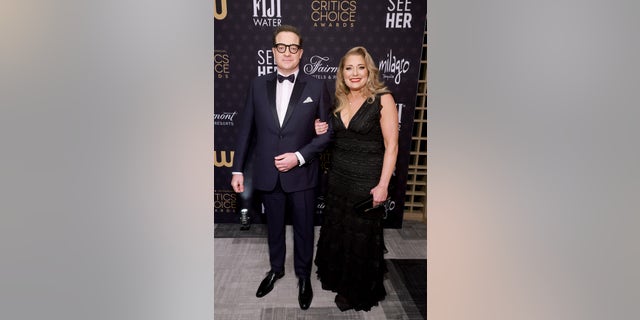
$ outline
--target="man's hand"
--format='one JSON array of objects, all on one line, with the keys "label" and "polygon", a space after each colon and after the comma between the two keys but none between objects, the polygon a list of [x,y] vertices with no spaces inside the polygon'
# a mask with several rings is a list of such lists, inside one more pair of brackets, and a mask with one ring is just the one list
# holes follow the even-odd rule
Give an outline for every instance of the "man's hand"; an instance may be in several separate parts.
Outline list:
[{"label": "man's hand", "polygon": [[244,179],[243,174],[233,174],[232,176],[231,185],[233,189],[236,193],[242,193],[244,190]]},{"label": "man's hand", "polygon": [[274,159],[274,164],[278,171],[282,172],[286,172],[298,165],[298,159],[295,153],[283,153],[285,154],[277,155]]}]

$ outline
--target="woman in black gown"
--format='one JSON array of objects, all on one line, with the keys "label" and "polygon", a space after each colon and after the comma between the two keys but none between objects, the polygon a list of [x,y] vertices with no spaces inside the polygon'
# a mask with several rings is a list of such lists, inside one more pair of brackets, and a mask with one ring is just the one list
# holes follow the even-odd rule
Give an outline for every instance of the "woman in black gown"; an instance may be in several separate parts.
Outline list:
[{"label": "woman in black gown", "polygon": [[[373,206],[384,204],[388,196],[388,186],[395,167],[398,144],[398,116],[394,98],[379,78],[379,72],[371,56],[364,47],[355,47],[348,51],[341,60],[338,69],[336,83],[336,107],[330,119],[333,137],[325,211],[318,241],[315,261],[318,276],[324,289],[336,292],[335,302],[342,311],[351,309],[368,311],[387,295],[382,281],[387,270],[383,255],[384,248],[382,218],[365,217],[353,209],[355,204],[373,195]],[[327,123],[317,122],[315,127],[319,135],[327,132]]]}]

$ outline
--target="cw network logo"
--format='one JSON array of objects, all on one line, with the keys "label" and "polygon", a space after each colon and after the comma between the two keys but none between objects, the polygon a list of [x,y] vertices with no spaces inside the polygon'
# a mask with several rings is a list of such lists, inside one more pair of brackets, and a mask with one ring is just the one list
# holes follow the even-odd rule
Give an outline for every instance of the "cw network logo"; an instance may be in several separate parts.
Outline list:
[{"label": "cw network logo", "polygon": [[[222,20],[226,18],[227,14],[227,0],[214,0],[214,18],[217,20]],[[220,2],[220,10],[218,10],[218,2]]]},{"label": "cw network logo", "polygon": [[216,167],[232,167],[233,165],[234,155],[235,151],[216,151],[214,150],[213,160],[215,168]]},{"label": "cw network logo", "polygon": [[281,13],[281,0],[253,0],[253,21],[255,26],[270,27],[280,26],[282,14]]}]

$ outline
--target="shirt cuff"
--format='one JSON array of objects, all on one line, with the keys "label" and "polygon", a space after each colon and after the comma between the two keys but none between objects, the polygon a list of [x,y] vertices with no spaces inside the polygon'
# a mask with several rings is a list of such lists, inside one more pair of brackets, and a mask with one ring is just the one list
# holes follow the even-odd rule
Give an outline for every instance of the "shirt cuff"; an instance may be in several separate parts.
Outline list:
[{"label": "shirt cuff", "polygon": [[297,165],[300,166],[301,166],[305,164],[305,161],[303,157],[300,152],[296,151],[295,154],[298,159],[299,164]]},{"label": "shirt cuff", "polygon": [[232,175],[243,175],[243,173],[241,172],[232,172]]}]

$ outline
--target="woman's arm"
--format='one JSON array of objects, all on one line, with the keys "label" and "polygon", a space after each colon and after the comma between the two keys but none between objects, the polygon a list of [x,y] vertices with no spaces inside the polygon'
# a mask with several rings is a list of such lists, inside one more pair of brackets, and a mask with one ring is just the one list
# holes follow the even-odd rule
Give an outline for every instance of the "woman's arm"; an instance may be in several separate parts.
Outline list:
[{"label": "woman's arm", "polygon": [[329,127],[328,122],[323,122],[319,120],[321,119],[316,119],[314,123],[314,127],[317,135],[319,135],[323,134],[327,132]]},{"label": "woman's arm", "polygon": [[398,123],[398,114],[396,105],[392,95],[390,94],[384,94],[381,98],[381,102],[382,108],[380,121],[385,148],[382,171],[378,185],[371,190],[371,194],[373,195],[374,206],[386,201],[388,196],[387,192],[390,180],[393,174],[395,168],[398,150],[398,138],[399,134]]}]

